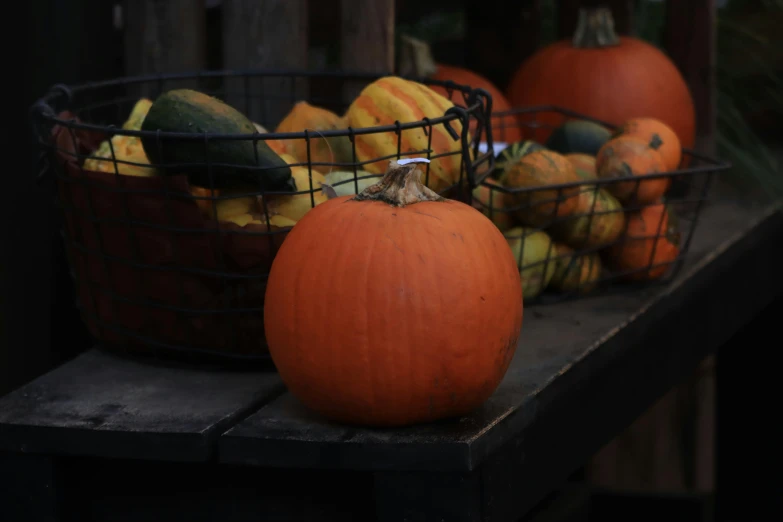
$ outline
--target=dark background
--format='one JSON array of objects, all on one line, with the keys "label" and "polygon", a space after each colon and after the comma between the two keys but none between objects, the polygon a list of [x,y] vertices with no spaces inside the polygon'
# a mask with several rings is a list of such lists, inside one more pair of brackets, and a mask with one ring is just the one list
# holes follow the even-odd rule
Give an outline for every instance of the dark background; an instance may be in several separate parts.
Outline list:
[{"label": "dark background", "polygon": [[53,83],[71,83],[100,78],[122,75],[121,36],[109,25],[96,23],[102,9],[111,9],[113,2],[88,2],[61,0],[31,0],[17,4],[20,14],[3,16],[4,35],[23,34],[23,40],[14,39],[7,44],[8,52],[22,57],[23,75],[12,74],[13,81],[7,82],[12,91],[5,104],[11,113],[8,119],[7,157],[13,157],[17,166],[5,175],[9,187],[4,198],[2,226],[3,247],[0,268],[3,307],[0,330],[0,394],[9,391],[89,345],[89,340],[73,304],[70,282],[58,229],[59,217],[55,208],[52,178],[46,178],[37,182],[34,177],[35,151],[27,125],[27,110]]}]

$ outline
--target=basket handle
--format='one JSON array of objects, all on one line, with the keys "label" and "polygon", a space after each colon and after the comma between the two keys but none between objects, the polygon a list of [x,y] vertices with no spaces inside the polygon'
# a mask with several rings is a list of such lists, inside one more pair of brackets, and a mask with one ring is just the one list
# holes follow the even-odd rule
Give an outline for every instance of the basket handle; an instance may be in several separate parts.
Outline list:
[{"label": "basket handle", "polygon": [[469,108],[479,104],[479,108],[476,116],[478,120],[477,133],[473,154],[477,159],[475,163],[471,161],[469,151],[470,146],[469,139],[469,122],[470,116],[467,110],[461,107],[455,106],[447,110],[446,114],[455,113],[459,116],[462,122],[462,134],[461,138],[462,146],[463,161],[466,166],[466,172],[471,191],[484,179],[477,181],[474,170],[478,165],[484,162],[485,158],[479,158],[479,145],[482,130],[486,129],[486,137],[487,149],[486,160],[488,164],[487,174],[494,169],[493,141],[491,120],[492,108],[492,98],[489,92],[481,88],[471,89],[467,101]]},{"label": "basket handle", "polygon": [[39,181],[44,177],[50,166],[49,159],[49,154],[43,147],[51,137],[51,130],[54,125],[52,121],[56,116],[57,112],[54,106],[62,107],[70,104],[72,97],[71,89],[67,85],[61,84],[55,84],[50,89],[48,93],[33,104],[28,112],[30,131],[35,142],[38,146],[37,157],[33,158],[33,169],[35,181]]}]

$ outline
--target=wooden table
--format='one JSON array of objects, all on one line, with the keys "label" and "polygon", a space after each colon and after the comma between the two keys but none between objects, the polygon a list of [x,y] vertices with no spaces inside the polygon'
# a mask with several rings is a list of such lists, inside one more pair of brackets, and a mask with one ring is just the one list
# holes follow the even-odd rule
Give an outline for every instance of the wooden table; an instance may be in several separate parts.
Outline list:
[{"label": "wooden table", "polygon": [[0,482],[0,504],[18,514],[14,520],[77,520],[106,521],[157,520],[248,520],[517,521],[591,455],[731,337],[783,291],[783,213],[779,207],[749,209],[722,202],[707,207],[693,241],[689,260],[674,282],[635,293],[620,293],[528,308],[516,356],[500,388],[482,408],[466,418],[408,429],[376,430],[346,428],[317,419],[288,394],[275,374],[157,367],[92,350],[0,399]]}]

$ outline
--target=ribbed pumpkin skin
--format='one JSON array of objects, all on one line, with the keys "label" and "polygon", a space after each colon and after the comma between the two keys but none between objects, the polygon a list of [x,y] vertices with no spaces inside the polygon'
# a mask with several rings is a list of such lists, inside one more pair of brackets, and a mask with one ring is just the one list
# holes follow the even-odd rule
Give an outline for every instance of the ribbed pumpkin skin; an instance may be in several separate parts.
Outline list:
[{"label": "ribbed pumpkin skin", "polygon": [[[695,112],[692,98],[687,85],[676,67],[666,55],[652,45],[631,37],[620,37],[620,45],[597,49],[582,49],[573,47],[570,40],[556,42],[540,50],[532,56],[517,70],[507,90],[507,97],[513,106],[557,105],[618,126],[630,118],[643,117],[657,118],[673,128],[686,148],[692,147],[695,139]],[[542,113],[537,116],[539,122],[556,127],[564,121],[564,116],[553,113]],[[551,132],[550,128],[539,128],[533,139],[544,143]]]},{"label": "ribbed pumpkin skin", "polygon": [[290,392],[311,409],[337,422],[369,426],[401,426],[463,415],[477,408],[492,394],[506,372],[516,348],[522,321],[521,281],[512,254],[501,232],[477,210],[456,201],[420,202],[402,208],[375,201],[356,201],[345,195],[313,208],[291,231],[273,262],[265,298],[264,318],[269,349],[277,369]]},{"label": "ribbed pumpkin skin", "polygon": [[[469,86],[474,89],[480,88],[486,90],[492,96],[492,125],[494,142],[514,143],[522,140],[522,133],[516,117],[510,114],[504,117],[499,116],[495,114],[509,111],[511,106],[506,97],[494,84],[484,77],[472,71],[453,66],[438,64],[436,73],[432,75],[431,79],[442,81],[452,81],[457,84]],[[449,100],[458,105],[465,105],[463,93],[459,91],[453,91]],[[431,89],[447,98],[449,94],[445,88],[433,85]],[[471,125],[471,131],[475,132],[475,125]]]},{"label": "ribbed pumpkin skin", "polygon": [[[365,88],[349,107],[344,117],[348,125],[354,128],[361,128],[393,125],[397,119],[401,123],[411,123],[420,121],[427,117],[432,119],[442,117],[454,103],[422,84],[397,77],[389,76],[377,80]],[[439,192],[458,182],[461,170],[461,140],[454,140],[442,124],[433,127],[431,147],[434,155],[452,152],[456,154],[433,159],[430,164],[429,178],[425,184],[432,190]],[[355,139],[357,159],[362,162],[397,154],[398,141],[396,132],[357,135]],[[401,154],[414,151],[424,151],[428,148],[429,138],[423,127],[401,131]],[[367,164],[362,168],[372,173],[384,173],[389,158]],[[462,126],[458,119],[450,123],[459,136],[462,131]],[[426,151],[415,155],[426,156]]]}]

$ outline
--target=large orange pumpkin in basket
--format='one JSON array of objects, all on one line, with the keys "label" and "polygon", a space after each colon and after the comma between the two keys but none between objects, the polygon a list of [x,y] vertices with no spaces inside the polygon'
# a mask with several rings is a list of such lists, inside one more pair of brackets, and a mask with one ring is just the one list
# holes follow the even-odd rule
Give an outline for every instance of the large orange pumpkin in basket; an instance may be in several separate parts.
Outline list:
[{"label": "large orange pumpkin in basket", "polygon": [[[610,10],[606,8],[581,9],[577,29],[572,40],[563,40],[542,48],[521,65],[507,88],[507,95],[513,106],[557,105],[618,126],[630,118],[646,117],[655,118],[665,123],[675,131],[683,147],[692,148],[695,137],[695,113],[693,100],[686,82],[673,62],[662,52],[652,45],[633,37],[617,37]],[[541,123],[556,127],[562,123],[563,116],[551,112],[538,114],[537,120]],[[544,143],[551,131],[543,126],[532,139]]]},{"label": "large orange pumpkin in basket", "polygon": [[400,165],[393,160],[382,180],[356,196],[342,196],[323,203],[306,214],[292,230],[274,260],[265,295],[264,321],[269,349],[278,372],[291,393],[311,409],[334,421],[369,426],[398,426],[460,416],[480,406],[493,393],[506,372],[516,348],[522,321],[522,287],[516,262],[501,231],[479,211],[461,202],[442,198],[419,182],[422,172],[417,163]]}]

